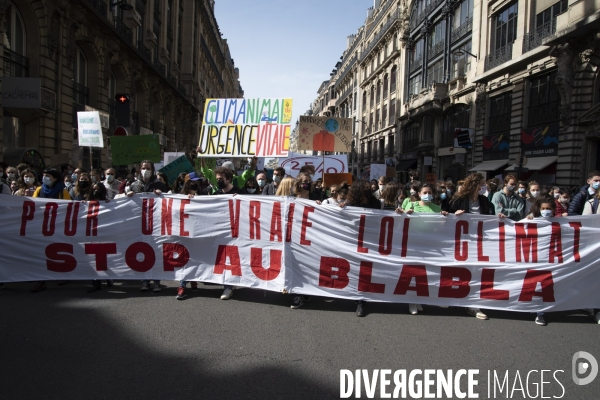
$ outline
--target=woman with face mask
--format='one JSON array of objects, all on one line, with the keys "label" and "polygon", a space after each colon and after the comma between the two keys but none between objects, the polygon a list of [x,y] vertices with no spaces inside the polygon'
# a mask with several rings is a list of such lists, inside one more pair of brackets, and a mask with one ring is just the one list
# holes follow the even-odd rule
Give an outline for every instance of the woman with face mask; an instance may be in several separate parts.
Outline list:
[{"label": "woman with face mask", "polygon": [[540,193],[540,185],[535,181],[531,181],[528,185],[527,194],[527,198],[525,202],[525,215],[528,215],[535,200],[539,197]]},{"label": "woman with face mask", "polygon": [[[485,180],[480,173],[475,173],[468,176],[465,180],[459,191],[451,199],[449,212],[453,213],[457,216],[467,213],[472,214],[491,215],[495,215],[495,209],[484,193]],[[477,308],[467,308],[467,313],[479,319],[484,320],[488,319],[487,315]]]},{"label": "woman with face mask", "polygon": [[298,198],[306,199],[315,201],[320,200],[320,196],[314,191],[311,178],[309,174],[304,172],[300,172],[296,178],[295,189],[295,196]]},{"label": "woman with face mask", "polygon": [[26,196],[31,197],[35,193],[36,189],[40,186],[37,180],[36,174],[31,169],[27,169],[22,172],[21,177],[17,180],[18,184],[17,189],[13,194],[19,196]]},{"label": "woman with face mask", "polygon": [[92,185],[91,178],[87,172],[83,172],[79,174],[78,179],[75,184],[71,189],[69,193],[73,200],[82,201],[87,201],[91,200],[92,196]]},{"label": "woman with face mask", "polygon": [[552,196],[555,202],[555,217],[564,216],[564,217],[568,216],[568,208],[570,200],[570,194],[568,190],[562,188],[556,187],[552,187]]},{"label": "woman with face mask", "polygon": [[154,163],[149,160],[143,160],[140,165],[140,178],[131,184],[128,193],[127,191],[127,196],[131,197],[136,193],[144,193],[153,192],[157,195],[168,192],[166,186],[156,177],[155,172]]},{"label": "woman with face mask", "polygon": [[449,209],[450,196],[447,193],[445,185],[441,185],[436,188],[436,194],[434,199],[434,203],[440,206],[443,212],[444,211],[448,211]]},{"label": "woman with face mask", "polygon": [[253,177],[250,177],[246,180],[244,188],[241,189],[238,193],[238,194],[243,195],[259,195],[261,194],[257,180]]},{"label": "woman with face mask", "polygon": [[[396,213],[401,214],[405,212],[410,215],[415,212],[424,213],[439,213],[445,216],[447,212],[442,210],[440,206],[433,203],[434,197],[434,189],[429,183],[425,183],[418,190],[419,201],[409,201],[403,208],[396,209]],[[409,314],[416,315],[423,310],[420,304],[411,303],[409,306]]]},{"label": "woman with face mask", "polygon": [[421,187],[421,183],[417,181],[412,183],[409,187],[409,196],[405,197],[401,204],[400,209],[405,209],[407,205],[411,202],[415,202],[420,200],[419,194],[418,194]]},{"label": "woman with face mask", "polygon": [[[69,193],[65,188],[61,175],[56,169],[47,169],[43,171],[42,185],[36,189],[32,197],[71,200]],[[46,283],[43,281],[38,281],[29,292],[36,293],[46,289]],[[67,283],[67,281],[59,281],[58,284],[62,285]]]}]

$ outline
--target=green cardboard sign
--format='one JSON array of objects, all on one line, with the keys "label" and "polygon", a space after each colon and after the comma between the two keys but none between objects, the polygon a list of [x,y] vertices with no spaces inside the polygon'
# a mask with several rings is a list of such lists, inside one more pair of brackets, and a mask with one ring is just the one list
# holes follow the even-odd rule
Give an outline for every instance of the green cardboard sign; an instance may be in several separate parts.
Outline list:
[{"label": "green cardboard sign", "polygon": [[158,170],[166,174],[170,185],[174,183],[178,175],[183,172],[189,173],[190,172],[194,172],[194,168],[185,155],[179,157],[165,166]]},{"label": "green cardboard sign", "polygon": [[120,165],[137,164],[144,160],[149,160],[153,162],[161,162],[161,149],[158,135],[136,135],[134,136],[112,136],[110,140],[112,155],[113,165]]}]

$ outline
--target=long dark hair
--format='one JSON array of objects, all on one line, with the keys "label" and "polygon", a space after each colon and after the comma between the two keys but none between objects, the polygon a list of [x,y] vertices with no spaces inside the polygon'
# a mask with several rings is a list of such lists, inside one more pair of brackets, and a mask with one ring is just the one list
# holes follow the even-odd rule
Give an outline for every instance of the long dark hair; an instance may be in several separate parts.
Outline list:
[{"label": "long dark hair", "polygon": [[[372,193],[370,187],[370,182],[363,180],[357,180],[352,183],[349,189],[347,200],[346,204],[352,206],[360,206],[371,197],[372,197]],[[369,189],[364,188],[368,185]]]}]

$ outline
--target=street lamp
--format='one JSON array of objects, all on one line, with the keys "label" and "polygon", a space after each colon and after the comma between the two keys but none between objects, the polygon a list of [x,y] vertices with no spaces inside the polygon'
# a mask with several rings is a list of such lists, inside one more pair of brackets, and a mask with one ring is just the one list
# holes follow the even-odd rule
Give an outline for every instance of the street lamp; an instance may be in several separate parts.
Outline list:
[{"label": "street lamp", "polygon": [[113,7],[119,6],[120,9],[126,11],[135,9],[134,8],[134,7],[126,2],[126,0],[121,0],[114,3],[111,3],[110,6]]},{"label": "street lamp", "polygon": [[468,51],[467,51],[463,49],[458,49],[454,51],[453,54],[454,55],[457,57],[463,56],[465,53],[477,59],[477,56]]}]

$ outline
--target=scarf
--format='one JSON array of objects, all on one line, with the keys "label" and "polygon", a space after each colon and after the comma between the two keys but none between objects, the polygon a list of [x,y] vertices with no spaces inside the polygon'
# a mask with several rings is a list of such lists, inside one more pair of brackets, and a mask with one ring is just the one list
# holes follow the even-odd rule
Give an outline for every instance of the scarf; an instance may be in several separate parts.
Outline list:
[{"label": "scarf", "polygon": [[52,187],[48,187],[46,184],[42,184],[42,188],[41,191],[43,195],[42,197],[47,198],[59,198],[58,194],[59,195],[65,187],[63,182],[57,181]]}]

